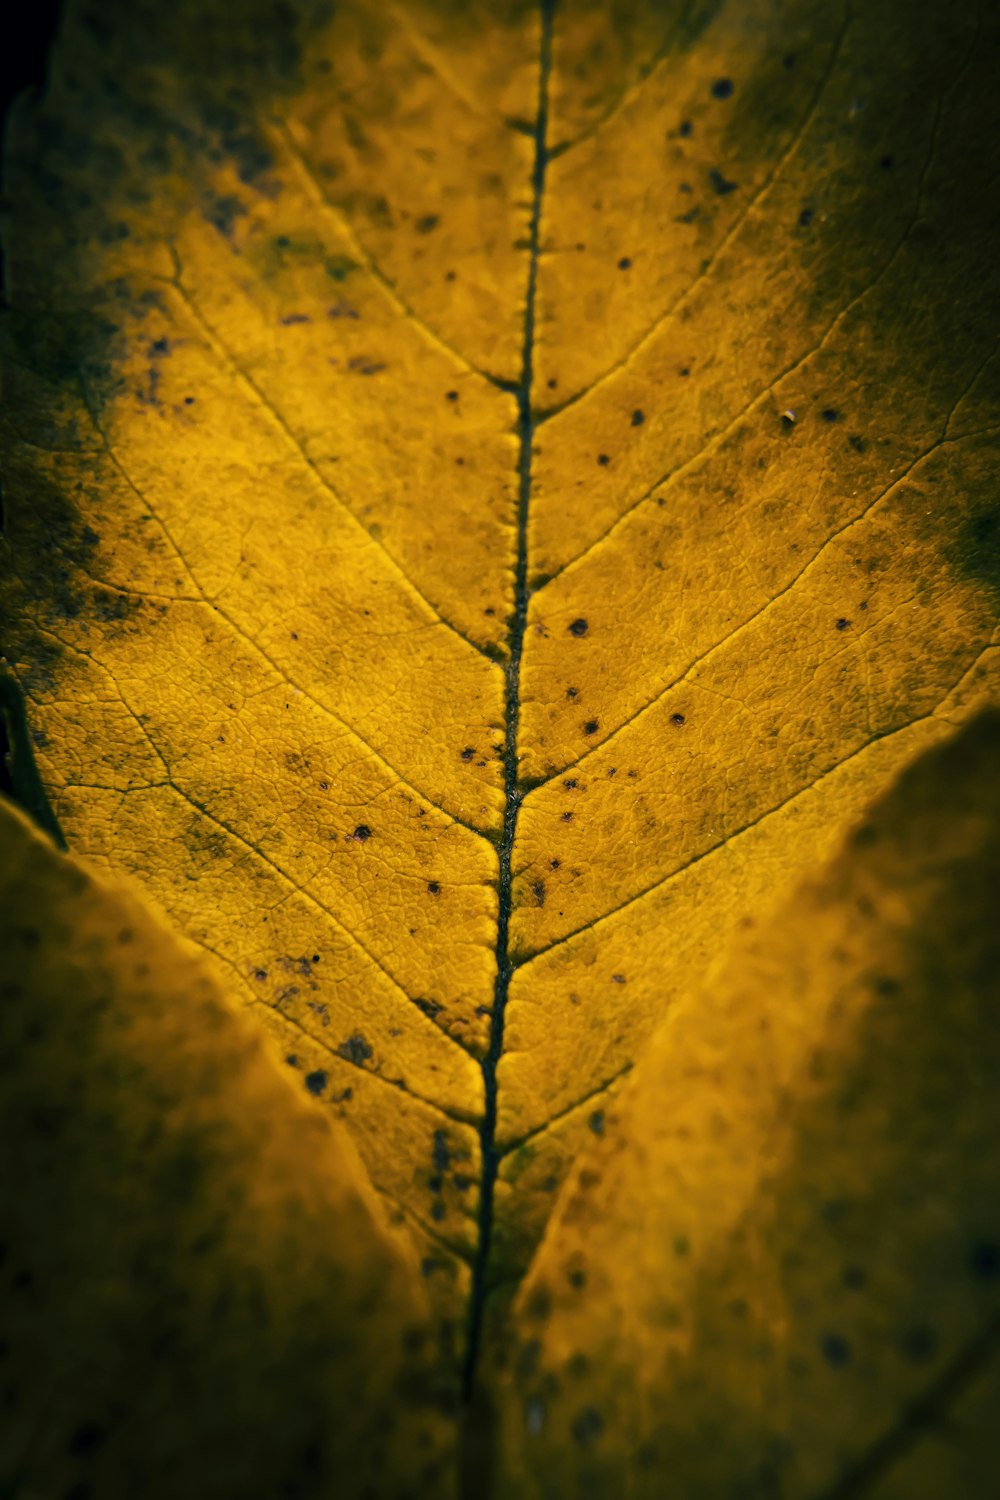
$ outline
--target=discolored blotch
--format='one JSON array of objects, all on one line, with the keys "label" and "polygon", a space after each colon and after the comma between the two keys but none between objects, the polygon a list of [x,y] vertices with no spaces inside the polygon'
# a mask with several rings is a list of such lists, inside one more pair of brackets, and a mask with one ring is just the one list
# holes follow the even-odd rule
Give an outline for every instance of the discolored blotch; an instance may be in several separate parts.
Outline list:
[{"label": "discolored blotch", "polygon": [[340,1056],[355,1065],[361,1066],[373,1057],[373,1050],[361,1033],[356,1032],[338,1046],[337,1051]]},{"label": "discolored blotch", "polygon": [[605,1425],[603,1417],[595,1407],[587,1406],[577,1413],[571,1425],[571,1432],[576,1443],[585,1448],[590,1446],[599,1439],[604,1430]]},{"label": "discolored blotch", "polygon": [[852,1349],[849,1341],[837,1332],[826,1332],[820,1338],[820,1349],[826,1362],[833,1368],[843,1368],[851,1362],[852,1356]]},{"label": "discolored blotch", "polygon": [[946,542],[945,553],[952,566],[961,577],[983,585],[994,599],[1000,601],[1000,504],[995,503],[984,507],[972,509],[964,516]]},{"label": "discolored blotch", "polygon": [[305,1085],[310,1094],[317,1096],[322,1095],[328,1083],[328,1073],[322,1069],[318,1069],[306,1074],[304,1081]]},{"label": "discolored blotch", "polygon": [[738,185],[735,181],[729,179],[717,168],[711,168],[708,174],[710,184],[717,195],[724,196],[729,194],[737,189]]}]

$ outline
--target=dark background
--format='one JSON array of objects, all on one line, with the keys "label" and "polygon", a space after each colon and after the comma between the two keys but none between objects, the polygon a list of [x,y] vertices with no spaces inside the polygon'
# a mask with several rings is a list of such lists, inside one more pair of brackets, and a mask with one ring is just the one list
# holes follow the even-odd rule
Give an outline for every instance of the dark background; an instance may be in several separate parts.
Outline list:
[{"label": "dark background", "polygon": [[[44,87],[48,53],[57,28],[63,0],[29,0],[28,4],[18,12],[15,24],[8,25],[0,51],[0,138],[5,137],[8,110],[13,99],[24,90],[40,90]],[[10,739],[4,705],[0,704],[0,790],[10,795],[13,791],[9,761]],[[2,270],[2,254],[0,254],[0,307],[5,300]],[[3,186],[2,154],[0,154],[0,194]],[[0,525],[2,525],[2,495],[0,495]]]},{"label": "dark background", "polygon": [[47,54],[57,26],[63,0],[28,0],[28,4],[18,10],[15,23],[12,16],[0,47],[0,113],[5,125],[8,107],[13,98],[25,88],[41,88],[44,84]]}]

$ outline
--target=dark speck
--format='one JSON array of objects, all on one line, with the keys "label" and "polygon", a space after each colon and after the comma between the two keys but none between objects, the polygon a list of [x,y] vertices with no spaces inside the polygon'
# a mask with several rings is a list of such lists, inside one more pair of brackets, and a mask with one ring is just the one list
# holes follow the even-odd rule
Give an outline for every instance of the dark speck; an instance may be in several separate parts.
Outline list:
[{"label": "dark speck", "polygon": [[305,1078],[305,1085],[307,1089],[312,1095],[317,1096],[322,1094],[328,1082],[328,1076],[325,1070],[320,1069],[308,1073]]},{"label": "dark speck", "polygon": [[95,1421],[87,1421],[74,1434],[70,1443],[70,1449],[71,1453],[83,1456],[95,1452],[104,1442],[107,1434],[104,1428]]},{"label": "dark speck", "polygon": [[859,435],[853,434],[848,438],[849,444],[854,451],[861,453],[865,452],[866,446],[865,440]]},{"label": "dark speck", "polygon": [[298,1067],[298,1058],[296,1054],[288,1054],[285,1059],[286,1064],[293,1067]]},{"label": "dark speck", "polygon": [[606,466],[610,463],[610,459],[608,455],[603,453],[598,455],[597,461],[600,466]]},{"label": "dark speck", "polygon": [[849,628],[851,622],[844,617],[839,617],[835,623],[835,628],[839,631],[843,631]]},{"label": "dark speck", "polygon": [[630,257],[622,257],[618,262],[618,268],[621,270],[626,270],[630,268],[632,264]]},{"label": "dark speck", "polygon": [[727,78],[719,78],[712,83],[710,92],[713,98],[721,100],[727,99],[732,96],[734,90],[734,86],[731,80]]},{"label": "dark speck", "polygon": [[598,1136],[603,1136],[604,1132],[604,1111],[599,1109],[592,1112],[589,1117],[588,1124],[591,1131]]},{"label": "dark speck", "polygon": [[837,409],[828,406],[821,411],[821,416],[824,421],[830,423],[835,423],[839,418],[839,413]]},{"label": "dark speck", "polygon": [[820,1348],[827,1363],[836,1368],[841,1368],[850,1363],[852,1352],[849,1342],[840,1334],[834,1332],[824,1333],[820,1341]]},{"label": "dark speck", "polygon": [[545,905],[545,886],[543,880],[536,880],[532,885],[531,889],[536,905],[540,907]]},{"label": "dark speck", "polygon": [[685,715],[679,712],[675,712],[670,715],[670,720],[672,724],[679,727],[684,725],[686,721]]},{"label": "dark speck", "polygon": [[439,222],[439,216],[431,214],[423,216],[415,221],[415,227],[418,232],[425,234],[436,228]]},{"label": "dark speck", "polygon": [[165,337],[159,337],[150,344],[150,353],[155,356],[159,356],[166,355],[169,351],[169,340]]},{"label": "dark speck", "polygon": [[564,780],[563,786],[567,789],[572,790],[577,788],[578,784],[578,780],[574,778]]},{"label": "dark speck", "polygon": [[893,157],[890,155],[885,155],[880,160],[879,165],[882,170],[891,170],[893,166]]},{"label": "dark speck", "polygon": [[195,404],[195,398],[191,396],[185,396],[182,403],[188,406]]},{"label": "dark speck", "polygon": [[435,896],[440,893],[441,887],[437,881],[433,881],[428,882],[427,889],[429,893]]},{"label": "dark speck", "polygon": [[934,1330],[926,1324],[917,1324],[904,1331],[899,1342],[900,1353],[911,1363],[923,1363],[933,1358],[938,1348],[938,1339]]},{"label": "dark speck", "polygon": [[811,223],[814,217],[814,210],[810,208],[804,208],[800,213],[798,222],[801,227],[808,227]]},{"label": "dark speck", "polygon": [[437,1128],[433,1135],[432,1160],[436,1171],[442,1173],[446,1172],[451,1162],[451,1154],[448,1147],[446,1131]]},{"label": "dark speck", "polygon": [[641,426],[645,420],[645,415],[641,409],[637,409],[632,412],[631,423],[634,427]]},{"label": "dark speck", "polygon": [[578,695],[578,690],[574,687],[569,687],[566,691],[566,695],[568,699],[575,699]]},{"label": "dark speck", "polygon": [[455,390],[449,390],[446,394],[446,399],[451,402],[454,402],[458,400],[458,392]]},{"label": "dark speck", "polygon": [[341,1044],[337,1049],[339,1055],[354,1064],[359,1066],[373,1057],[372,1048],[360,1033],[354,1033],[351,1037]]},{"label": "dark speck", "polygon": [[561,816],[561,821],[566,822],[572,821],[573,815],[572,811],[566,811]]},{"label": "dark speck", "polygon": [[473,759],[475,752],[474,748],[467,746],[460,752],[460,758],[467,763]]},{"label": "dark speck", "polygon": [[983,1279],[994,1279],[1000,1272],[1000,1246],[990,1241],[981,1241],[973,1246],[969,1258],[969,1265],[972,1272]]},{"label": "dark speck", "polygon": [[709,172],[709,181],[715,192],[720,195],[725,195],[735,190],[738,185],[735,181],[727,179],[719,169],[713,167]]},{"label": "dark speck", "polygon": [[611,976],[612,982],[623,986],[626,982],[626,979],[624,975],[620,973],[616,973]]},{"label": "dark speck", "polygon": [[783,66],[787,69],[791,69],[795,66],[797,59],[796,53],[785,54],[782,60],[783,62]]},{"label": "dark speck", "polygon": [[591,735],[597,732],[599,725],[599,721],[592,719],[585,722],[583,726],[583,731],[585,735]]},{"label": "dark speck", "polygon": [[690,137],[693,131],[693,126],[691,120],[685,120],[680,123],[677,130],[678,135],[685,138]]},{"label": "dark speck", "polygon": [[599,1438],[604,1428],[604,1421],[600,1413],[594,1407],[585,1407],[577,1414],[572,1423],[571,1430],[574,1439],[581,1446],[586,1447]]},{"label": "dark speck", "polygon": [[568,629],[571,634],[576,637],[581,637],[587,634],[588,630],[588,623],[586,619],[582,618],[577,618],[569,624]]},{"label": "dark speck", "polygon": [[436,1199],[432,1202],[431,1209],[431,1217],[436,1222],[440,1222],[446,1217],[446,1208],[444,1202],[440,1199]]},{"label": "dark speck", "polygon": [[364,842],[372,837],[372,829],[367,825],[361,824],[356,827],[352,836],[357,841]]}]

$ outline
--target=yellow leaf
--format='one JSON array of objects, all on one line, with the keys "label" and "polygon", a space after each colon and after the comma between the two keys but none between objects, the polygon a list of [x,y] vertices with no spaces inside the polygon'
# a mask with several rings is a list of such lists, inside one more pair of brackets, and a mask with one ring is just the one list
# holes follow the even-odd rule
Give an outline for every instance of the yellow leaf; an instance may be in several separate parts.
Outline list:
[{"label": "yellow leaf", "polygon": [[992,55],[998,21],[963,0],[839,9],[814,0],[644,3],[370,0],[115,5],[105,14],[71,0],[43,100],[22,102],[8,130],[4,651],[24,699],[40,781],[68,846],[154,904],[277,1045],[297,1085],[345,1123],[376,1193],[403,1224],[420,1263],[444,1356],[472,1390],[486,1323],[497,1335],[574,1161],[592,1142],[665,1017],[690,999],[746,914],[766,923],[907,766],[997,695],[995,437],[997,285],[989,189],[998,134]]},{"label": "yellow leaf", "polygon": [[832,865],[762,924],[748,917],[730,953],[671,1011],[574,1174],[516,1305],[519,1342],[510,1359],[502,1496],[617,1495],[658,1498],[666,1492],[694,1500],[731,1494],[928,1499],[990,1494],[1000,1460],[994,1419],[1000,1390],[1000,1164],[998,1160],[1000,947],[994,913],[1000,881],[1000,715],[992,713],[920,761],[859,825]]},{"label": "yellow leaf", "polygon": [[293,1090],[257,1029],[222,996],[211,977],[135,899],[104,884],[77,861],[60,853],[5,803],[0,806],[0,943],[4,956],[0,1015],[4,1354],[15,1384],[6,1389],[1,1465],[4,1485],[26,1496],[318,1495],[447,1494],[447,1430],[435,1402],[433,1363],[422,1343],[427,1308],[412,1251],[388,1225],[347,1136],[316,1105]]}]

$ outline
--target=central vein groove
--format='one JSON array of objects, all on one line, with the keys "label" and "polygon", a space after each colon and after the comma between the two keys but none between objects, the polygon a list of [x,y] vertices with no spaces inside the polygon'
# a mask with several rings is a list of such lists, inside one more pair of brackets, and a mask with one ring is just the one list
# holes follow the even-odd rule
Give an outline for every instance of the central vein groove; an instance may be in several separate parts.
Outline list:
[{"label": "central vein groove", "polygon": [[547,163],[548,95],[555,0],[540,0],[540,42],[538,104],[534,130],[534,156],[529,234],[529,262],[524,310],[521,375],[513,390],[518,406],[518,482],[517,539],[513,612],[509,623],[506,680],[504,767],[505,805],[499,853],[498,908],[496,944],[496,975],[488,1051],[482,1065],[485,1089],[484,1112],[480,1133],[482,1165],[478,1247],[473,1264],[469,1323],[463,1390],[468,1401],[473,1392],[485,1304],[493,1221],[495,1189],[499,1163],[496,1141],[497,1107],[497,1069],[503,1050],[505,1010],[513,967],[509,938],[512,875],[511,862],[519,809],[523,794],[518,774],[518,739],[520,696],[520,673],[528,605],[528,517],[532,480],[532,450],[535,427],[532,402],[535,302],[541,214]]}]

